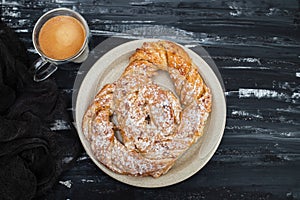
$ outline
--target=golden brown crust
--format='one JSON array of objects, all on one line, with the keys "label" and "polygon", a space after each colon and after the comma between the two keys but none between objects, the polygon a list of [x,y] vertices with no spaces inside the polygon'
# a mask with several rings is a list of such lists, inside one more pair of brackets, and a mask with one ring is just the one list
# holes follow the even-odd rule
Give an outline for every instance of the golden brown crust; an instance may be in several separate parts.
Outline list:
[{"label": "golden brown crust", "polygon": [[[179,46],[174,43],[167,41],[145,42],[130,58],[130,63],[125,70],[119,79],[112,84],[108,84],[99,91],[90,107],[87,110],[84,116],[82,125],[84,134],[90,143],[92,151],[98,160],[108,168],[117,173],[139,176],[149,176],[158,177],[166,173],[173,165],[180,155],[188,149],[203,133],[203,129],[211,108],[211,94],[209,89],[203,81],[196,67],[187,53]],[[157,70],[166,70],[174,83],[177,95],[181,97],[179,101],[172,92],[165,90],[154,84],[151,78]],[[123,137],[121,142],[115,137],[118,132]]]}]

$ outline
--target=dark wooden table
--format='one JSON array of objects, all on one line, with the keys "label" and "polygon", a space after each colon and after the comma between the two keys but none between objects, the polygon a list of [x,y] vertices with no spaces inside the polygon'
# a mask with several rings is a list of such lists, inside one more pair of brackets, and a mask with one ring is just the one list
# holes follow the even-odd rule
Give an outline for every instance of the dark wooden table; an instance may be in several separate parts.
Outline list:
[{"label": "dark wooden table", "polygon": [[[56,7],[66,7],[76,10],[84,16],[90,27],[92,35],[89,43],[91,50],[104,40],[112,36],[128,38],[159,37],[174,40],[186,46],[202,45],[209,53],[220,71],[226,88],[225,94],[227,101],[227,123],[222,141],[214,156],[204,168],[187,180],[172,186],[156,189],[138,188],[121,183],[111,178],[98,169],[84,151],[77,160],[75,166],[64,173],[57,182],[47,199],[196,199],[300,199],[300,8],[300,2],[296,0],[256,0],[248,1],[240,0],[230,1],[226,0],[214,1],[176,1],[168,2],[161,0],[128,1],[58,0],[54,1],[42,0],[29,1],[1,0],[1,19],[16,31],[26,46],[31,60],[35,60],[38,56],[32,45],[31,34],[35,21],[45,12]],[[72,115],[72,99],[73,85],[80,64],[65,64],[53,76],[62,91],[68,96],[70,117]],[[64,129],[64,126],[56,125],[55,129]]]}]

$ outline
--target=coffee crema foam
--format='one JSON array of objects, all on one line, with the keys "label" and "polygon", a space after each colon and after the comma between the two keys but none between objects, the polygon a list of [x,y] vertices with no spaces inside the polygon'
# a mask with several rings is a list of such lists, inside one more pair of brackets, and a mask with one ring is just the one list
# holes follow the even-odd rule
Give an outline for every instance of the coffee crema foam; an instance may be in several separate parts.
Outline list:
[{"label": "coffee crema foam", "polygon": [[72,57],[78,53],[81,48],[84,44],[85,39],[86,35],[85,30],[82,24],[78,20],[73,17],[64,15],[59,15],[61,16],[56,16],[52,18],[45,22],[40,31],[38,39],[40,48],[43,53],[48,57],[52,59],[59,60],[64,60]]}]

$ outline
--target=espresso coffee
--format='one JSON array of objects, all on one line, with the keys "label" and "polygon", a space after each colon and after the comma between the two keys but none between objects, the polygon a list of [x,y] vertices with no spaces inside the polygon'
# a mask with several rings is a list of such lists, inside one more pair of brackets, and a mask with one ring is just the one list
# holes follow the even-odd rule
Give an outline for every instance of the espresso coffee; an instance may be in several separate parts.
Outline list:
[{"label": "espresso coffee", "polygon": [[76,55],[84,44],[86,35],[85,30],[82,24],[78,20],[73,17],[64,15],[60,15],[49,19],[42,27],[39,33],[38,40],[41,51],[48,57],[52,59],[58,60],[62,60],[70,58]]}]

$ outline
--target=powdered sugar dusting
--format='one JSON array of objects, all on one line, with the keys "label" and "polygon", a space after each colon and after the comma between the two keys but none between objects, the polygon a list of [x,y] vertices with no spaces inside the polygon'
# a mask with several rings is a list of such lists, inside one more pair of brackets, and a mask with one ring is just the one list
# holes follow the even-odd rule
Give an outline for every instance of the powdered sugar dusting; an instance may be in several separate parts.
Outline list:
[{"label": "powdered sugar dusting", "polygon": [[[178,157],[190,147],[202,135],[203,129],[211,108],[211,94],[209,89],[205,85],[195,66],[192,63],[186,52],[174,43],[164,41],[160,42],[146,43],[130,57],[130,63],[125,70],[120,78],[112,84],[107,85],[102,88],[95,98],[94,103],[90,106],[85,115],[83,121],[83,132],[90,142],[92,151],[98,160],[113,171],[138,176],[150,176],[157,177],[167,172],[173,165]],[[174,83],[176,95],[154,83],[152,76],[159,70],[166,70],[170,75],[171,79]],[[122,137],[122,142],[117,139],[115,132],[119,132]]]}]

